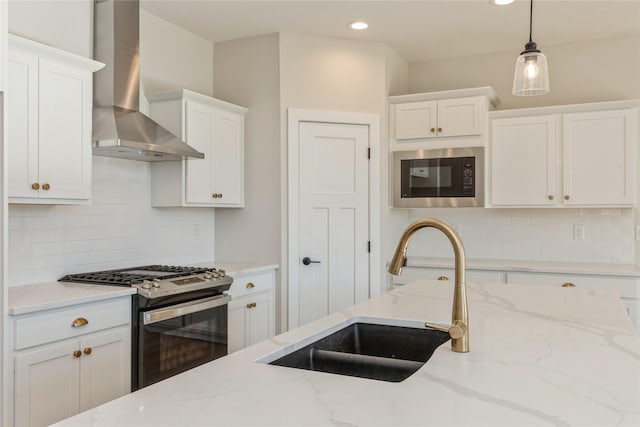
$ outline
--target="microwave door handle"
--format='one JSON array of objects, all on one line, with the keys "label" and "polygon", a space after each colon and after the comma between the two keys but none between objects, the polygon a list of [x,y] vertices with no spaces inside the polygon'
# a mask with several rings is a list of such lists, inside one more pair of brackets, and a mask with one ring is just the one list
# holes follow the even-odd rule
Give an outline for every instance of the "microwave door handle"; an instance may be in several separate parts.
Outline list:
[{"label": "microwave door handle", "polygon": [[169,307],[154,310],[143,313],[143,324],[146,325],[162,321],[205,310],[222,306],[228,304],[231,299],[230,295],[223,294],[213,297],[176,305]]}]

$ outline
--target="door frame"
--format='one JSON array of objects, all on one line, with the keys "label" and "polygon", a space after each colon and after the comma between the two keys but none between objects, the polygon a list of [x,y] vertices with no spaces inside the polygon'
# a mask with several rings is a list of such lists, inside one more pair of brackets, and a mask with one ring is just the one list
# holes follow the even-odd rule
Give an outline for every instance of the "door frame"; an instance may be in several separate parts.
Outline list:
[{"label": "door frame", "polygon": [[283,277],[282,283],[287,283],[286,291],[282,293],[282,307],[287,307],[286,311],[282,310],[282,325],[288,325],[287,330],[299,326],[299,264],[300,254],[298,234],[300,222],[298,209],[299,201],[299,127],[301,122],[361,125],[368,126],[370,155],[368,176],[369,182],[369,237],[371,244],[369,259],[369,297],[379,295],[381,290],[380,265],[381,248],[380,215],[380,120],[379,114],[294,109],[288,108],[287,113],[287,130],[288,134],[287,151],[287,193],[283,198],[287,203],[287,208],[282,210],[287,213],[283,226],[286,235],[283,238],[283,252],[282,259],[286,264],[282,270],[288,277]]}]

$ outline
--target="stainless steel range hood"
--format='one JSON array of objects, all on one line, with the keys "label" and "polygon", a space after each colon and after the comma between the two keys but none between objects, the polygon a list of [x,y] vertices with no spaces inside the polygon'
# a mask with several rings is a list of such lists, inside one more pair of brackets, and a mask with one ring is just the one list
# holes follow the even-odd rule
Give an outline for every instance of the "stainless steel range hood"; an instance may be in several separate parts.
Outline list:
[{"label": "stainless steel range hood", "polygon": [[139,111],[140,73],[139,38],[139,2],[127,0],[96,0],[94,11],[94,59],[107,64],[104,68],[94,74],[93,153],[95,155],[146,161],[158,161],[179,160],[187,158],[204,158],[204,154],[197,151]]}]

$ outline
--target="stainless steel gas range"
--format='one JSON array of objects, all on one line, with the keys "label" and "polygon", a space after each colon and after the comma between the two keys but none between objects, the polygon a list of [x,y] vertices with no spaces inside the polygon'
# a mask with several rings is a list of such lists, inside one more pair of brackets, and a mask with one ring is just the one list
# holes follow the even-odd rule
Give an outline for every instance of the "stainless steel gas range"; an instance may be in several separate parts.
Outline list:
[{"label": "stainless steel gas range", "polygon": [[230,297],[223,292],[229,289],[233,281],[223,270],[212,268],[155,265],[68,275],[59,281],[105,285],[135,287],[138,292],[132,298],[132,372],[131,391],[136,390],[227,354],[227,307]]}]

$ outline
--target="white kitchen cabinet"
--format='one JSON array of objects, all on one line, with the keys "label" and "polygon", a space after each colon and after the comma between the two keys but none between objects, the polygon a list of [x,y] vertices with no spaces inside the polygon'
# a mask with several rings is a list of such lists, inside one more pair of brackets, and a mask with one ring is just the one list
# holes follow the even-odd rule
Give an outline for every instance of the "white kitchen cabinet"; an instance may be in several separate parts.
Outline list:
[{"label": "white kitchen cabinet", "polygon": [[61,204],[87,203],[91,195],[91,185],[92,73],[103,67],[101,63],[11,35],[9,41],[7,92],[8,118],[8,194],[10,203]]},{"label": "white kitchen cabinet", "polygon": [[557,204],[559,141],[557,134],[557,123],[560,118],[556,115],[496,119],[491,122],[490,178],[491,186],[491,204],[495,206],[553,206]]},{"label": "white kitchen cabinet", "polygon": [[607,205],[614,206],[634,206],[637,163],[636,150],[638,134],[638,111],[634,109],[621,110],[566,114],[563,117],[563,179],[564,185],[563,204],[574,206]]},{"label": "white kitchen cabinet", "polygon": [[233,299],[229,302],[228,321],[228,352],[231,353],[269,338],[275,334],[275,314],[274,303],[275,269],[246,275],[233,276],[234,282],[229,292]]},{"label": "white kitchen cabinet", "polygon": [[481,135],[482,129],[484,98],[479,96],[463,98],[395,104],[395,140],[476,135]]},{"label": "white kitchen cabinet", "polygon": [[638,108],[630,108],[568,113],[553,107],[554,115],[536,114],[519,117],[492,118],[491,123],[490,156],[490,183],[491,205],[499,207],[634,207],[637,171]]},{"label": "white kitchen cabinet", "polygon": [[173,133],[180,136],[191,146],[205,155],[205,159],[193,159],[170,162],[154,162],[151,167],[152,171],[151,203],[156,207],[185,206],[218,207],[244,207],[244,115],[248,109],[187,90],[147,94],[150,105],[150,114],[153,119]]},{"label": "white kitchen cabinet", "polygon": [[612,290],[617,292],[620,296],[629,317],[637,332],[640,333],[640,317],[638,312],[638,308],[640,304],[640,279],[633,277],[618,277],[602,275],[585,275],[552,273],[508,272],[506,276],[508,284],[544,285],[568,288],[583,288],[597,290]]},{"label": "white kitchen cabinet", "polygon": [[[436,280],[453,283],[455,279],[455,272],[453,268],[427,267],[418,267],[408,266],[403,268],[402,274],[396,276],[392,276],[392,281],[394,285],[403,285],[418,280]],[[466,268],[466,282],[491,283],[504,283],[504,275],[501,271],[479,270],[470,269]]]},{"label": "white kitchen cabinet", "polygon": [[77,305],[61,309],[48,310],[11,317],[11,330],[14,346],[13,356],[14,426],[45,426],[121,396],[130,391],[131,332],[130,327],[130,297],[126,296],[100,302]]}]

